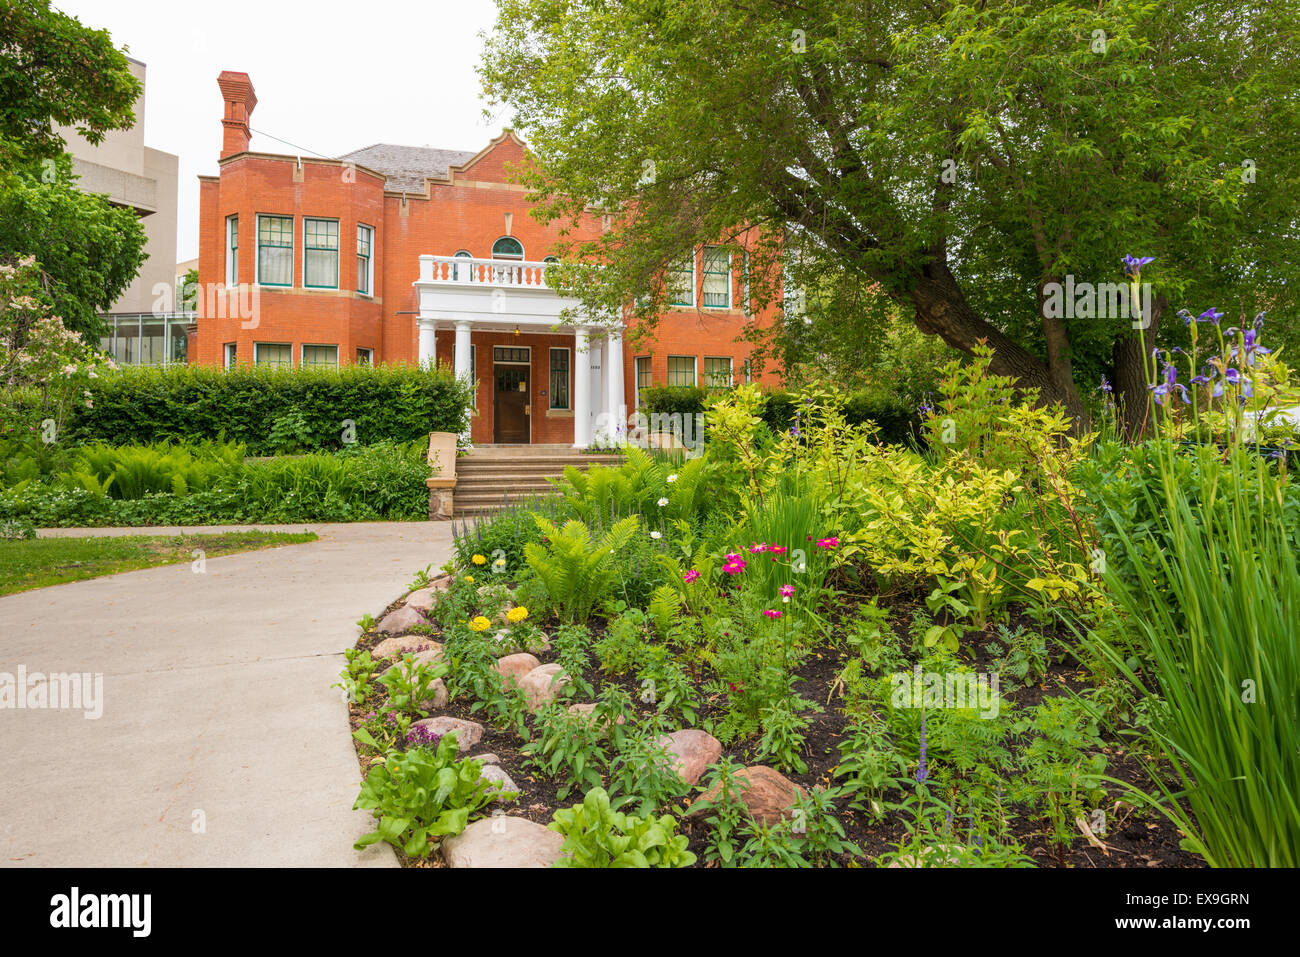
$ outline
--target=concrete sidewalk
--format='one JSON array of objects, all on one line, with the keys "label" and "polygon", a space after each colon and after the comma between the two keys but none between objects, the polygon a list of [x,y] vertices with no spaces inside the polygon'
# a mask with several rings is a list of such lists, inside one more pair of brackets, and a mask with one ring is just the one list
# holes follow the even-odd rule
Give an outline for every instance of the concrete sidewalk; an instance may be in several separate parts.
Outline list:
[{"label": "concrete sidewalk", "polygon": [[[202,575],[180,564],[44,588],[0,598],[0,672],[103,674],[103,715],[95,721],[74,710],[0,709],[0,865],[99,866],[396,866],[387,844],[356,853],[351,844],[372,827],[369,812],[352,811],[360,775],[339,690],[332,688],[363,613],[377,615],[402,592],[419,568],[442,565],[450,556],[451,523],[363,523],[258,527],[317,532],[318,542],[208,559]],[[165,534],[175,529],[54,530],[46,534]]]}]

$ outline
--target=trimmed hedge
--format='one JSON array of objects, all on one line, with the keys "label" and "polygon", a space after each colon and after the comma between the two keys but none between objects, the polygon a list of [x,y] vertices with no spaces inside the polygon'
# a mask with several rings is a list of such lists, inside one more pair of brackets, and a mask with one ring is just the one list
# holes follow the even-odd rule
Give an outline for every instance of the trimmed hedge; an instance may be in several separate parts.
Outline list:
[{"label": "trimmed hedge", "polygon": [[[920,445],[919,413],[900,400],[859,392],[841,396],[841,409],[850,425],[874,424],[879,430],[877,439],[881,444]],[[647,414],[690,414],[702,412],[707,397],[714,393],[698,387],[655,387],[643,390]],[[793,426],[796,403],[793,393],[777,390],[765,393],[765,401],[761,415],[766,425],[774,432],[786,432]]]},{"label": "trimmed hedge", "polygon": [[348,365],[338,369],[284,369],[246,366],[235,369],[183,365],[166,367],[125,367],[91,382],[91,408],[75,407],[63,435],[72,443],[99,441],[116,445],[223,438],[245,443],[252,455],[339,449],[344,443],[345,420],[352,421],[356,445],[369,445],[383,441],[410,442],[435,431],[462,433],[471,399],[468,388],[447,367],[381,366]]}]

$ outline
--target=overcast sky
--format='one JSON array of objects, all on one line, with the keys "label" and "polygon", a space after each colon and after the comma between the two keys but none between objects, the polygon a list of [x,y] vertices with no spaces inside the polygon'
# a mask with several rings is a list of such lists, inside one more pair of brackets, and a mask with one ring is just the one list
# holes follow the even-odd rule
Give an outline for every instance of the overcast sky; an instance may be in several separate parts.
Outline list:
[{"label": "overcast sky", "polygon": [[248,72],[259,100],[252,121],[252,150],[280,153],[300,152],[271,136],[296,144],[304,155],[336,156],[379,141],[477,151],[508,122],[504,111],[487,120],[476,68],[483,45],[478,32],[490,30],[496,16],[493,0],[312,0],[227,0],[209,5],[171,0],[54,0],[53,5],[91,27],[108,29],[118,47],[146,64],[145,145],[179,155],[178,262],[198,256],[198,175],[218,173],[223,103],[215,79],[223,69]]}]

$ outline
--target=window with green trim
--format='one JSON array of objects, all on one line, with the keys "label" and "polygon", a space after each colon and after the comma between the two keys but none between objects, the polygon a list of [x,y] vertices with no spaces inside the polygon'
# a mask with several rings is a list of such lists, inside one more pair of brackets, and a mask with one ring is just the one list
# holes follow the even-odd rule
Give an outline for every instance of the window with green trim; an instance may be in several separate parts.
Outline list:
[{"label": "window with green trim", "polygon": [[720,247],[712,246],[703,246],[703,280],[702,303],[704,307],[730,308],[731,296],[730,254]]},{"label": "window with green trim", "polygon": [[294,233],[293,218],[284,216],[258,215],[258,267],[256,280],[260,285],[293,286],[293,239]]},{"label": "window with green trim", "polygon": [[692,356],[668,356],[667,361],[667,386],[696,386],[696,358]]},{"label": "window with green trim", "polygon": [[338,289],[339,267],[339,224],[337,220],[304,218],[304,287]]},{"label": "window with green trim", "polygon": [[706,386],[713,389],[728,388],[732,385],[732,359],[728,357],[705,357],[703,367]]},{"label": "window with green trim", "polygon": [[292,367],[292,350],[290,344],[265,343],[254,343],[254,361],[256,365],[279,367]]},{"label": "window with green trim", "polygon": [[357,291],[362,294],[370,295],[372,291],[372,261],[373,227],[357,224]]},{"label": "window with green trim", "polygon": [[690,257],[670,267],[667,277],[669,304],[690,306],[695,304],[695,260],[693,250]]},{"label": "window with green trim", "polygon": [[338,345],[302,345],[301,367],[319,367],[338,368]]},{"label": "window with green trim", "polygon": [[227,235],[228,241],[226,283],[227,287],[234,287],[238,285],[238,247],[239,243],[238,228],[238,215],[227,217]]},{"label": "window with green trim", "polygon": [[652,387],[653,380],[652,373],[651,357],[647,356],[635,357],[635,371],[636,401],[638,408],[644,407],[644,390]]},{"label": "window with green trim", "polygon": [[550,409],[566,410],[570,408],[570,352],[568,348],[550,348],[550,400],[549,405]]},{"label": "window with green trim", "polygon": [[511,259],[522,260],[524,255],[524,249],[521,243],[515,237],[502,237],[493,244],[491,253],[493,259]]}]

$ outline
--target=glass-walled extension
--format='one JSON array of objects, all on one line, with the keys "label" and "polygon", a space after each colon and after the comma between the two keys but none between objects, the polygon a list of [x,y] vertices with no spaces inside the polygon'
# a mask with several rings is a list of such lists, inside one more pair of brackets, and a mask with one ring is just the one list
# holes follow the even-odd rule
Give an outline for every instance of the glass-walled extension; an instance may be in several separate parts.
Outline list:
[{"label": "glass-walled extension", "polygon": [[100,341],[101,349],[109,355],[120,365],[167,365],[173,363],[186,363],[188,359],[188,328],[196,322],[196,312],[161,314],[122,314],[103,317],[110,330]]}]

